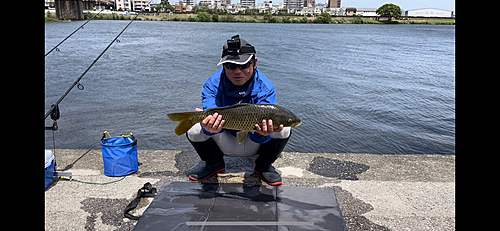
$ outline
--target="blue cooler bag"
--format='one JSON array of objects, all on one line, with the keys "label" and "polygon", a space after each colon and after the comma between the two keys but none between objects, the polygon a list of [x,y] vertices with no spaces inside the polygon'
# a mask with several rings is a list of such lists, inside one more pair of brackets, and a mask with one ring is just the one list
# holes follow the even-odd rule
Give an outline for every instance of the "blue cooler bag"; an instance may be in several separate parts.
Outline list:
[{"label": "blue cooler bag", "polygon": [[[102,153],[104,165],[104,174],[108,176],[124,176],[136,172],[139,168],[138,164],[137,145],[137,141],[135,137],[131,133],[128,135],[123,135],[116,137],[111,137],[110,132],[105,131],[101,140],[102,148]],[[105,139],[106,132],[110,138]]]},{"label": "blue cooler bag", "polygon": [[45,150],[45,189],[46,189],[53,183],[54,171],[54,156],[51,150]]}]

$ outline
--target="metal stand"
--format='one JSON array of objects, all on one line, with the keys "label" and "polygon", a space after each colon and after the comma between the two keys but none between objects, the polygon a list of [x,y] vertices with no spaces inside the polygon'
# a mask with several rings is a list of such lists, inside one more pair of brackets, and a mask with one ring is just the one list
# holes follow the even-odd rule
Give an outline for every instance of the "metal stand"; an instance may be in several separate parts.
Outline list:
[{"label": "metal stand", "polygon": [[73,173],[69,172],[56,171],[58,170],[54,171],[54,179],[60,179],[61,177],[68,178],[69,178],[71,182],[72,178],[72,174]]}]

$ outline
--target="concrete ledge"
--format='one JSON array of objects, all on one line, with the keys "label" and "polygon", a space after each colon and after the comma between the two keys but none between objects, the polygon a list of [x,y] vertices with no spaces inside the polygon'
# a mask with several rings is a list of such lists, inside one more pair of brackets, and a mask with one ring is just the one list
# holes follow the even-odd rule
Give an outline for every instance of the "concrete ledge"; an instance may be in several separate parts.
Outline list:
[{"label": "concrete ledge", "polygon": [[[388,155],[309,153],[283,153],[274,165],[282,175],[285,187],[334,188],[349,230],[455,230],[455,155]],[[65,181],[56,181],[45,193],[45,229],[50,230],[132,230],[136,222],[123,217],[123,209],[135,196],[138,190],[144,183],[149,182],[159,189],[165,181],[189,181],[184,173],[201,162],[195,152],[152,150],[139,150],[140,170],[116,183],[105,185],[94,185]],[[109,182],[119,178],[104,176],[101,150],[57,150],[55,152],[58,169],[72,172],[74,179],[92,182]],[[235,183],[244,182],[254,184],[261,184],[260,179],[253,174],[253,158],[226,157],[226,173],[207,179],[207,182]],[[151,199],[142,201],[133,214],[141,214],[150,203]]]}]

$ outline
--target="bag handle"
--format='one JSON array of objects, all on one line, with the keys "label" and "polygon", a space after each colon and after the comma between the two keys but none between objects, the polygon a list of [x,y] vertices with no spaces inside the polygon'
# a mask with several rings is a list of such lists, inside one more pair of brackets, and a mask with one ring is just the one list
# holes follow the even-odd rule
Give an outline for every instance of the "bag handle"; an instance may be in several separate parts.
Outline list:
[{"label": "bag handle", "polygon": [[[133,137],[133,135],[131,131],[129,135],[120,135],[124,138],[127,138],[131,136]],[[108,134],[109,134],[109,133],[108,132]]]},{"label": "bag handle", "polygon": [[132,140],[133,141],[132,146],[136,146],[137,144],[137,140],[133,135],[131,131],[129,135],[120,135],[124,138],[129,138],[129,136]]},{"label": "bag handle", "polygon": [[112,137],[108,131],[104,131],[103,134],[102,139],[101,137],[101,141],[105,139],[107,133],[110,139]]},{"label": "bag handle", "polygon": [[[133,135],[131,131],[129,135],[120,135],[124,138],[129,138],[129,136],[132,140],[133,141],[132,146],[136,146],[137,144],[137,140]],[[109,138],[113,138],[112,137],[108,131],[104,131],[103,135],[101,139],[101,141],[105,139],[106,138],[106,134],[108,134]]]}]

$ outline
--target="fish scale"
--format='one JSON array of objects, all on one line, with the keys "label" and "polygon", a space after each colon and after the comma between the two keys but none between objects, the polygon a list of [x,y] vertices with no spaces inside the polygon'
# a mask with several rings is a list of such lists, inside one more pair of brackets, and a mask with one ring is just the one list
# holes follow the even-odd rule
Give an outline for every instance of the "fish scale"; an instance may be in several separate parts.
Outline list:
[{"label": "fish scale", "polygon": [[209,115],[214,114],[216,111],[226,121],[223,127],[227,129],[255,131],[255,124],[262,125],[262,120],[267,120],[272,119],[273,115],[276,114],[276,108],[254,106],[256,107],[240,107],[220,110],[206,111],[202,117],[205,118]]}]

